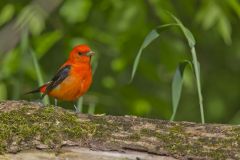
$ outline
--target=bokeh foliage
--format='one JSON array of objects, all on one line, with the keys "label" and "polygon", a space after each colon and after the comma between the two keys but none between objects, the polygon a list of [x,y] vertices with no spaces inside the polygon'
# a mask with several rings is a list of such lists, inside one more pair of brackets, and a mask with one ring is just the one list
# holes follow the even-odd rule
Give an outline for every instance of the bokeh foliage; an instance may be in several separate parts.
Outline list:
[{"label": "bokeh foliage", "polygon": [[[171,100],[171,85],[172,79],[179,62],[185,59],[190,59],[190,54],[187,43],[179,30],[173,29],[163,33],[160,39],[156,40],[145,49],[135,76],[133,83],[129,84],[133,62],[136,55],[146,35],[157,26],[172,22],[171,18],[165,14],[168,10],[181,20],[186,27],[192,32],[196,39],[196,49],[201,66],[201,77],[206,121],[220,123],[240,123],[240,117],[240,62],[240,3],[236,0],[213,0],[209,1],[189,0],[173,0],[169,1],[163,0],[103,0],[99,1],[91,0],[70,0],[66,1],[54,0],[59,2],[55,10],[49,14],[39,6],[37,2],[46,2],[37,0],[33,1],[25,0],[21,1],[7,0],[0,0],[0,33],[10,23],[15,22],[16,29],[22,32],[25,28],[30,31],[29,44],[35,52],[45,81],[51,79],[59,66],[66,60],[68,53],[74,45],[81,43],[88,43],[97,53],[94,59],[94,66],[96,70],[94,74],[94,82],[89,92],[84,98],[84,108],[95,105],[96,113],[104,113],[118,115],[130,114],[165,119],[169,119],[172,113]],[[30,96],[22,96],[26,92],[39,85],[34,67],[31,54],[27,52],[22,52],[20,40],[16,46],[0,54],[0,99],[22,99],[35,100],[39,99],[39,95]],[[200,121],[197,92],[190,69],[185,71],[183,91],[180,102],[180,106],[176,115],[176,120]],[[4,39],[5,34],[0,34],[0,39]],[[72,107],[71,103],[65,104]]]}]

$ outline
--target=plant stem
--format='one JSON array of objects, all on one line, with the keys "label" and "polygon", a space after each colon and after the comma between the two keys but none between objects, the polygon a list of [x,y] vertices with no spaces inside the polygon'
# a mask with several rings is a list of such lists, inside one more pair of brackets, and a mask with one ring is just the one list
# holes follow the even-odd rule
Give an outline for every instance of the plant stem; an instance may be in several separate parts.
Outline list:
[{"label": "plant stem", "polygon": [[193,65],[195,73],[196,79],[197,87],[199,102],[200,107],[201,119],[202,124],[206,123],[205,122],[203,104],[203,100],[201,90],[200,75],[199,62],[198,64],[195,48],[193,47],[192,46],[191,51],[193,60],[193,64],[195,65]]},{"label": "plant stem", "polygon": [[77,103],[77,106],[79,110],[77,110],[81,113],[82,113],[83,107],[83,97],[80,97]]},{"label": "plant stem", "polygon": [[[35,52],[31,49],[30,50],[33,60],[34,66],[37,76],[39,86],[40,85],[42,85],[44,83],[43,78],[41,73],[39,64],[37,60]],[[50,104],[49,97],[47,96],[45,96],[43,100],[43,102],[45,105]]]},{"label": "plant stem", "polygon": [[95,103],[90,103],[89,106],[88,110],[88,114],[89,114],[93,115],[95,111],[95,105],[96,107]]}]

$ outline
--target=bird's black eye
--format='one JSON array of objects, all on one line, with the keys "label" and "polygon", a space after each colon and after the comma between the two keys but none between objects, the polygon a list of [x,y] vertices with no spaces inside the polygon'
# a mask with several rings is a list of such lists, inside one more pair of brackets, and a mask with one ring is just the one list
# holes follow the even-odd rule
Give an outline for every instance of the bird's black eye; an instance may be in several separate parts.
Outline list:
[{"label": "bird's black eye", "polygon": [[78,53],[81,57],[83,54],[84,53],[78,52]]}]

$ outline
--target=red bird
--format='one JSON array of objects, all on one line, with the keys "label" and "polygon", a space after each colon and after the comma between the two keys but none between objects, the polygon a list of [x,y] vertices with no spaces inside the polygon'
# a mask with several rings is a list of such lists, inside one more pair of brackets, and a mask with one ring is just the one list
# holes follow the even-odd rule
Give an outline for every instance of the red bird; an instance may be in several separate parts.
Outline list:
[{"label": "red bird", "polygon": [[86,93],[90,86],[92,82],[92,77],[91,58],[94,54],[94,53],[90,48],[89,46],[85,45],[79,45],[75,47],[74,47],[72,51],[71,51],[68,59],[60,68],[57,73],[52,79],[52,80],[48,82],[41,86],[37,89],[27,93],[35,93],[39,92],[42,93],[42,98],[46,95],[48,95],[55,98],[55,105],[57,105],[57,101],[56,99],[67,101],[74,101],[76,100],[85,93]]}]

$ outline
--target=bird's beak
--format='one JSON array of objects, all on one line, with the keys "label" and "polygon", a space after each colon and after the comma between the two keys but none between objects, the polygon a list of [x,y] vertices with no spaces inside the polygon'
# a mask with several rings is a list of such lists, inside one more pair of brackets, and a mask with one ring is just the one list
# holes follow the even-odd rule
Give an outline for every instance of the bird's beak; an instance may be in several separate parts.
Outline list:
[{"label": "bird's beak", "polygon": [[90,51],[85,55],[89,56],[93,56],[95,53],[96,52]]}]

